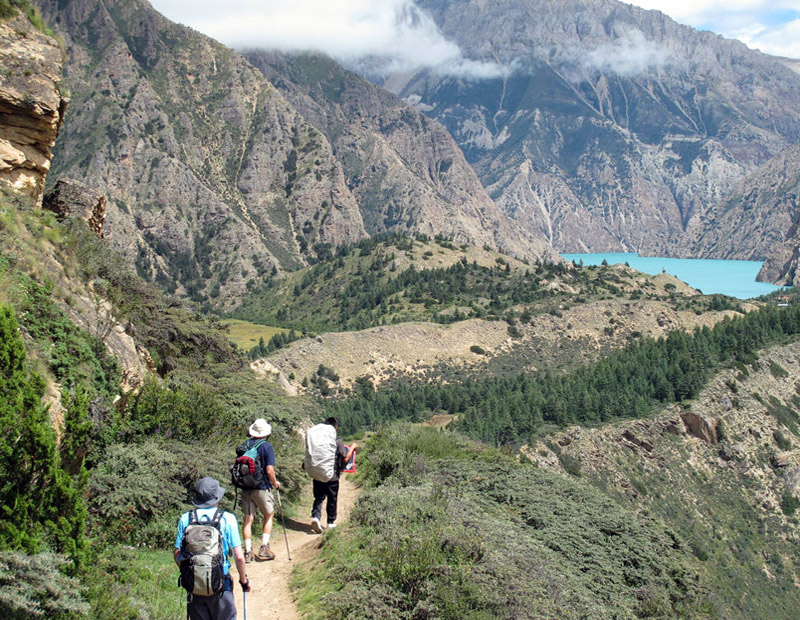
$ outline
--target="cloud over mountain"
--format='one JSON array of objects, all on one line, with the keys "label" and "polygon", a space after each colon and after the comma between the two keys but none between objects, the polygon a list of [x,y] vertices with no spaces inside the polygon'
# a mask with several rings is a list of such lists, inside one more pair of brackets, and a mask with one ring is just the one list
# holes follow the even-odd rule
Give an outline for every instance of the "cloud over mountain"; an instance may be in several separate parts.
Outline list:
[{"label": "cloud over mountain", "polygon": [[428,14],[422,11],[410,0],[295,0],[290,3],[274,0],[255,3],[250,0],[229,0],[222,4],[214,0],[196,0],[192,15],[187,15],[182,0],[159,0],[153,4],[168,17],[178,20],[224,43],[240,49],[276,49],[284,51],[320,51],[351,65],[366,61],[372,70],[384,72],[408,71],[429,68],[440,74],[477,79],[500,76],[505,70],[498,64],[466,59],[457,44],[444,38]]}]

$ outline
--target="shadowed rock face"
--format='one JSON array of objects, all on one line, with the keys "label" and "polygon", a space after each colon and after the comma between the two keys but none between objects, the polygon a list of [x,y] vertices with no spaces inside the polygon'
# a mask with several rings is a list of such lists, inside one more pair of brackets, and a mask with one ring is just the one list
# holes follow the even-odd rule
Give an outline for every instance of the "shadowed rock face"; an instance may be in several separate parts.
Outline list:
[{"label": "shadowed rock face", "polygon": [[781,152],[746,177],[726,200],[709,209],[704,219],[692,223],[686,234],[688,252],[701,257],[766,261],[757,279],[784,285],[797,285],[800,281],[798,270],[798,256],[800,252],[800,239],[797,228],[800,217],[800,145],[794,145]]},{"label": "shadowed rock face", "polygon": [[51,152],[62,121],[67,101],[60,93],[63,52],[54,39],[34,28],[24,15],[0,22],[0,92],[0,181],[16,190],[33,198],[37,203],[41,202],[45,178],[50,168]]},{"label": "shadowed rock face", "polygon": [[69,179],[62,178],[57,180],[53,188],[44,195],[42,207],[53,212],[61,219],[72,217],[84,221],[90,229],[100,238],[105,238],[104,225],[106,217],[106,210],[107,200],[106,196],[80,182]]},{"label": "shadowed rock face", "polygon": [[341,162],[348,186],[358,201],[369,234],[398,230],[422,232],[429,235],[443,235],[456,241],[478,246],[486,244],[521,257],[555,259],[555,253],[542,234],[525,231],[508,218],[489,197],[453,139],[440,123],[430,119],[387,91],[346,70],[332,59],[316,54],[284,54],[276,52],[250,51],[245,55],[286,97],[303,116],[330,140],[337,160]]},{"label": "shadowed rock face", "polygon": [[[659,12],[644,10],[612,0],[418,0],[417,5],[430,14],[444,36],[459,45],[467,59],[495,69],[495,77],[444,76],[432,71],[390,76],[381,82],[443,124],[457,140],[495,202],[526,229],[543,233],[559,251],[641,250],[653,254],[687,255],[685,231],[695,226],[712,231],[719,223],[708,210],[731,194],[744,177],[786,147],[800,141],[800,75],[785,61],[750,50],[743,44],[677,24]],[[753,251],[762,240],[742,237],[739,252]]]}]

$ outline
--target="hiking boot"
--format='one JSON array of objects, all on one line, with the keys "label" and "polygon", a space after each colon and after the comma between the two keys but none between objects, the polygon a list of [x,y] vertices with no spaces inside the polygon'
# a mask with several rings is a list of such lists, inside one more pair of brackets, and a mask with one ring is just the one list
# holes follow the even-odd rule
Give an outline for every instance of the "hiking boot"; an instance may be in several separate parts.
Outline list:
[{"label": "hiking boot", "polygon": [[317,518],[312,518],[311,524],[311,528],[313,532],[318,533],[322,533],[323,530],[319,519]]},{"label": "hiking boot", "polygon": [[251,563],[254,559],[254,554],[252,550],[251,551],[247,551],[244,555],[245,563]]},{"label": "hiking boot", "polygon": [[270,549],[269,545],[261,545],[258,554],[256,555],[257,559],[262,560],[272,560],[275,558],[275,554]]},{"label": "hiking boot", "polygon": [[335,523],[331,522],[327,524],[327,529],[332,529],[336,527]]}]

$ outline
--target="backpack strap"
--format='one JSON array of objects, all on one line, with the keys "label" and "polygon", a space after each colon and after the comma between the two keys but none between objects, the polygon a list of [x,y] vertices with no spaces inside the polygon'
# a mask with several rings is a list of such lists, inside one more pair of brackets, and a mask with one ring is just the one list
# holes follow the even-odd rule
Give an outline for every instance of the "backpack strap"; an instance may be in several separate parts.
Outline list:
[{"label": "backpack strap", "polygon": [[189,518],[187,526],[189,525],[193,525],[199,523],[198,514],[197,516],[197,511],[196,509],[189,512]]},{"label": "backpack strap", "polygon": [[224,515],[224,511],[218,507],[211,520],[209,523],[221,531],[220,526],[220,521]]}]

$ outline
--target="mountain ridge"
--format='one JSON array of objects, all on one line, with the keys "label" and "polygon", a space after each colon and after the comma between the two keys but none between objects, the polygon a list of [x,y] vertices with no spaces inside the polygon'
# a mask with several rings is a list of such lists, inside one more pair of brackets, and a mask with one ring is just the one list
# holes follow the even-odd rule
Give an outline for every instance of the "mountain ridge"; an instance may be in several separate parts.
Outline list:
[{"label": "mountain ridge", "polygon": [[800,142],[800,80],[793,63],[748,49],[743,43],[681,25],[662,14],[607,0],[559,3],[534,0],[512,2],[419,0],[416,5],[433,19],[443,36],[457,44],[468,61],[495,62],[506,74],[490,80],[472,81],[427,70],[410,75],[387,75],[382,82],[444,124],[464,150],[494,201],[525,228],[545,235],[559,251],[639,250],[654,255],[687,256],[685,230],[693,226],[713,228],[719,223],[706,216],[712,206],[732,193],[745,176],[789,145]]}]

